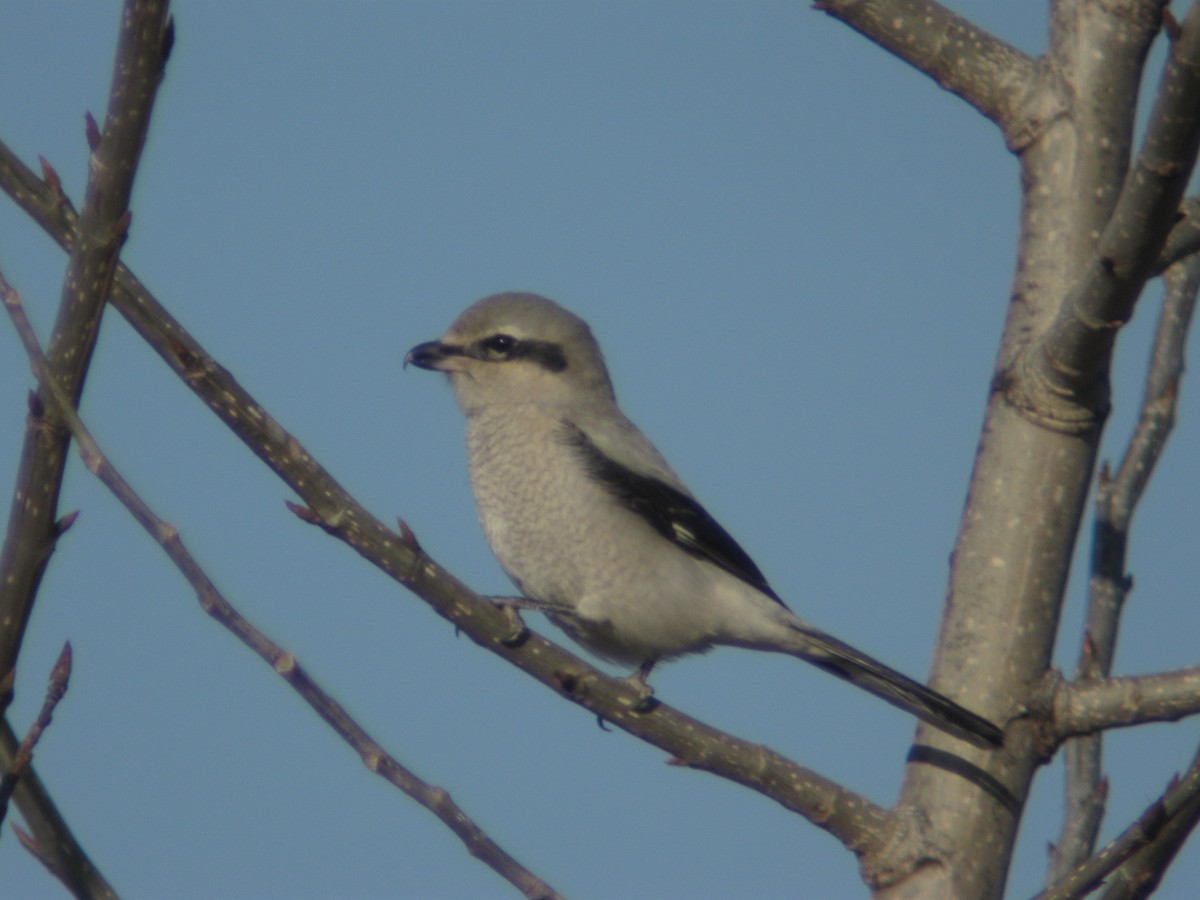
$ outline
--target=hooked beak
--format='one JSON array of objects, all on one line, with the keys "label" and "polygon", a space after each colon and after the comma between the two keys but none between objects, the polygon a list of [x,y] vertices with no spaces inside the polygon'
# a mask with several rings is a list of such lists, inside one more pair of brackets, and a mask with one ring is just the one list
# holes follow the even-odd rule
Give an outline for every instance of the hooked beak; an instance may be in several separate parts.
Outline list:
[{"label": "hooked beak", "polygon": [[456,371],[460,369],[455,359],[462,356],[462,349],[454,345],[445,344],[439,341],[432,341],[419,344],[411,349],[404,358],[403,366],[406,368],[410,363],[424,369],[440,371]]}]

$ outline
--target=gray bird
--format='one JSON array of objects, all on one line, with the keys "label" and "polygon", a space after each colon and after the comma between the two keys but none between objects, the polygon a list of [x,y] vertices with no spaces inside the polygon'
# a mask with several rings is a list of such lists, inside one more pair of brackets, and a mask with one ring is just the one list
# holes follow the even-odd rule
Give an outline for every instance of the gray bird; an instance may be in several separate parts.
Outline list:
[{"label": "gray bird", "polygon": [[523,596],[520,605],[541,610],[576,641],[604,659],[635,667],[642,685],[656,662],[725,645],[790,654],[844,679],[948,733],[984,747],[1000,747],[1004,735],[996,725],[804,622],[789,610],[748,555],[704,509],[641,431],[620,412],[600,348],[585,321],[546,298],[522,292],[488,296],[464,311],[440,340],[419,344],[406,355],[405,363],[446,373],[466,421],[470,477],[482,525],[494,555]]}]

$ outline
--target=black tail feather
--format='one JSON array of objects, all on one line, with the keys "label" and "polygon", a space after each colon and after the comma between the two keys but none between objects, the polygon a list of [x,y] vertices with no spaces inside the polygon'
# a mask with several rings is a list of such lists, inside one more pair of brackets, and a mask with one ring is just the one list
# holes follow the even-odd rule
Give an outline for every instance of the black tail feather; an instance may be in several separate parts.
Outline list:
[{"label": "black tail feather", "polygon": [[832,637],[809,627],[795,629],[804,637],[803,646],[797,650],[796,655],[832,674],[849,682],[947,733],[986,749],[995,749],[1004,745],[1004,732],[992,722],[970,711],[937,692],[894,670]]}]

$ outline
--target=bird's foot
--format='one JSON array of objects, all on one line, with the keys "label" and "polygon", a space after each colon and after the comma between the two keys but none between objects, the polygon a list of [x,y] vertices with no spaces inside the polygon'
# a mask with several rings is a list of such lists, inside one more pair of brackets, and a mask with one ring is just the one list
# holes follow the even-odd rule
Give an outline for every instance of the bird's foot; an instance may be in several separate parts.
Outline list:
[{"label": "bird's foot", "polygon": [[636,671],[622,680],[637,692],[638,698],[633,706],[633,711],[640,713],[650,712],[658,703],[654,696],[654,688],[648,684],[648,678],[657,660],[650,659],[643,662]]},{"label": "bird's foot", "polygon": [[566,608],[524,597],[496,596],[488,596],[487,599],[501,609],[512,627],[511,632],[499,640],[505,646],[519,646],[528,638],[530,631],[519,615],[519,610],[528,610],[546,613],[564,610]]},{"label": "bird's foot", "polygon": [[500,638],[500,643],[507,647],[517,647],[521,645],[528,639],[530,631],[521,618],[516,608],[507,605],[500,607],[510,627],[509,632]]}]

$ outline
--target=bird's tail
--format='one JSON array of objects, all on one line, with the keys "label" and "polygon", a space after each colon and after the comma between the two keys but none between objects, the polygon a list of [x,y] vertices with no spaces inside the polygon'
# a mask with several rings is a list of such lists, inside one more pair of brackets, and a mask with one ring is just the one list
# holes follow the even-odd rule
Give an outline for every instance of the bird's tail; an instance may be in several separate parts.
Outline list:
[{"label": "bird's tail", "polygon": [[913,715],[936,728],[981,747],[993,749],[1003,745],[1005,733],[995,724],[955,703],[951,700],[828,635],[798,620],[790,625],[799,638],[791,653]]}]

